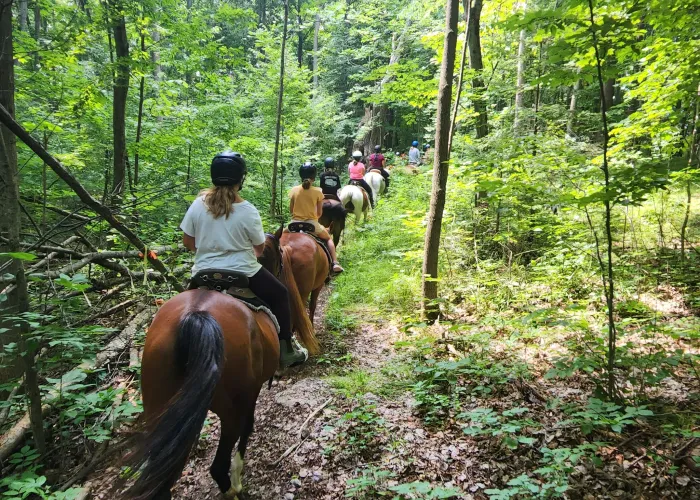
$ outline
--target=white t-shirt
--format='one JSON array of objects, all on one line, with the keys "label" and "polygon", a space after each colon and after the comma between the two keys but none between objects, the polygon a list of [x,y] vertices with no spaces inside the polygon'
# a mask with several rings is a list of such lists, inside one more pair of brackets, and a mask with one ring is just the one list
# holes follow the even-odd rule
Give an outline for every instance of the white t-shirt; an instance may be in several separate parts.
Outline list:
[{"label": "white t-shirt", "polygon": [[257,273],[262,266],[257,261],[253,246],[265,243],[265,235],[258,210],[248,201],[233,204],[233,212],[229,215],[228,219],[224,216],[215,219],[208,209],[204,202],[204,197],[198,197],[189,208],[180,226],[186,234],[195,238],[196,251],[192,274],[205,269],[224,269],[238,272],[250,277]]}]

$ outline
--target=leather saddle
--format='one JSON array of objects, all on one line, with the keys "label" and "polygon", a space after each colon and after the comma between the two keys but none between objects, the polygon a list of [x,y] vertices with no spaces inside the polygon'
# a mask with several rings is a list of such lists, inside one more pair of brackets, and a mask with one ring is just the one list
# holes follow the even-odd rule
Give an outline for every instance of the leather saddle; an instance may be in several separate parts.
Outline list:
[{"label": "leather saddle", "polygon": [[196,273],[190,281],[188,289],[205,289],[222,292],[249,303],[254,306],[267,306],[249,287],[249,278],[242,274],[228,270],[212,269],[205,269]]},{"label": "leather saddle", "polygon": [[339,197],[335,194],[331,194],[325,193],[324,196],[324,200],[332,200],[340,202],[340,201]]},{"label": "leather saddle", "polygon": [[316,229],[313,223],[302,222],[292,222],[286,227],[290,233],[303,233],[313,238],[321,247],[326,255],[329,265],[329,275],[326,281],[327,283],[330,279],[333,267],[333,261],[329,250],[325,241],[314,234]]}]

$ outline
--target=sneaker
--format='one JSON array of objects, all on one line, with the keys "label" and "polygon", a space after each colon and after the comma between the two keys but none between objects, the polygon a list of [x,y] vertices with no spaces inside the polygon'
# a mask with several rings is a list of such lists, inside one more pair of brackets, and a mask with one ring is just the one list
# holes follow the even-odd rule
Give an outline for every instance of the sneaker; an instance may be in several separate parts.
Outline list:
[{"label": "sneaker", "polygon": [[291,339],[281,340],[280,361],[280,366],[283,368],[290,367],[302,364],[308,359],[308,352]]},{"label": "sneaker", "polygon": [[333,264],[333,272],[336,273],[342,273],[344,270],[337,261],[334,263]]}]

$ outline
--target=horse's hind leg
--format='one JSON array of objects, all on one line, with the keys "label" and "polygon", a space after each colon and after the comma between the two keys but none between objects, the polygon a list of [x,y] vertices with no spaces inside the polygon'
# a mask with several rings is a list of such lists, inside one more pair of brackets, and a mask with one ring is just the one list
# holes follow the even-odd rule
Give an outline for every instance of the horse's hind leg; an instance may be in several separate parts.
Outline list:
[{"label": "horse's hind leg", "polygon": [[235,491],[229,473],[231,466],[232,453],[234,446],[240,435],[240,416],[229,399],[228,404],[224,405],[227,408],[217,408],[216,412],[220,419],[220,439],[215,458],[210,469],[210,473],[224,495],[228,499],[235,499],[240,490]]},{"label": "horse's hind leg", "polygon": [[164,488],[159,491],[153,496],[152,500],[171,500],[172,496],[171,492],[169,488]]},{"label": "horse's hind leg", "polygon": [[248,410],[245,414],[237,452],[233,458],[233,463],[231,469],[231,490],[239,493],[243,489],[242,482],[242,478],[244,467],[244,458],[249,438],[253,431],[254,427],[254,417],[255,407],[257,399],[257,394]]},{"label": "horse's hind leg", "polygon": [[322,289],[322,285],[321,287],[311,291],[310,297],[309,308],[309,317],[312,323],[313,324],[318,298],[320,293]]}]

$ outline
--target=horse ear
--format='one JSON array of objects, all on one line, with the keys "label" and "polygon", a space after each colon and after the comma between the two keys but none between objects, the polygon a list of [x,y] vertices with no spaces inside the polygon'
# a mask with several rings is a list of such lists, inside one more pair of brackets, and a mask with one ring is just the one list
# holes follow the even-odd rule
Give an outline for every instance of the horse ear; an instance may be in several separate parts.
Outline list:
[{"label": "horse ear", "polygon": [[331,221],[328,227],[327,226],[327,231],[332,234],[335,221]]},{"label": "horse ear", "polygon": [[284,224],[281,224],[277,231],[276,231],[274,235],[277,240],[279,241],[283,233]]}]

